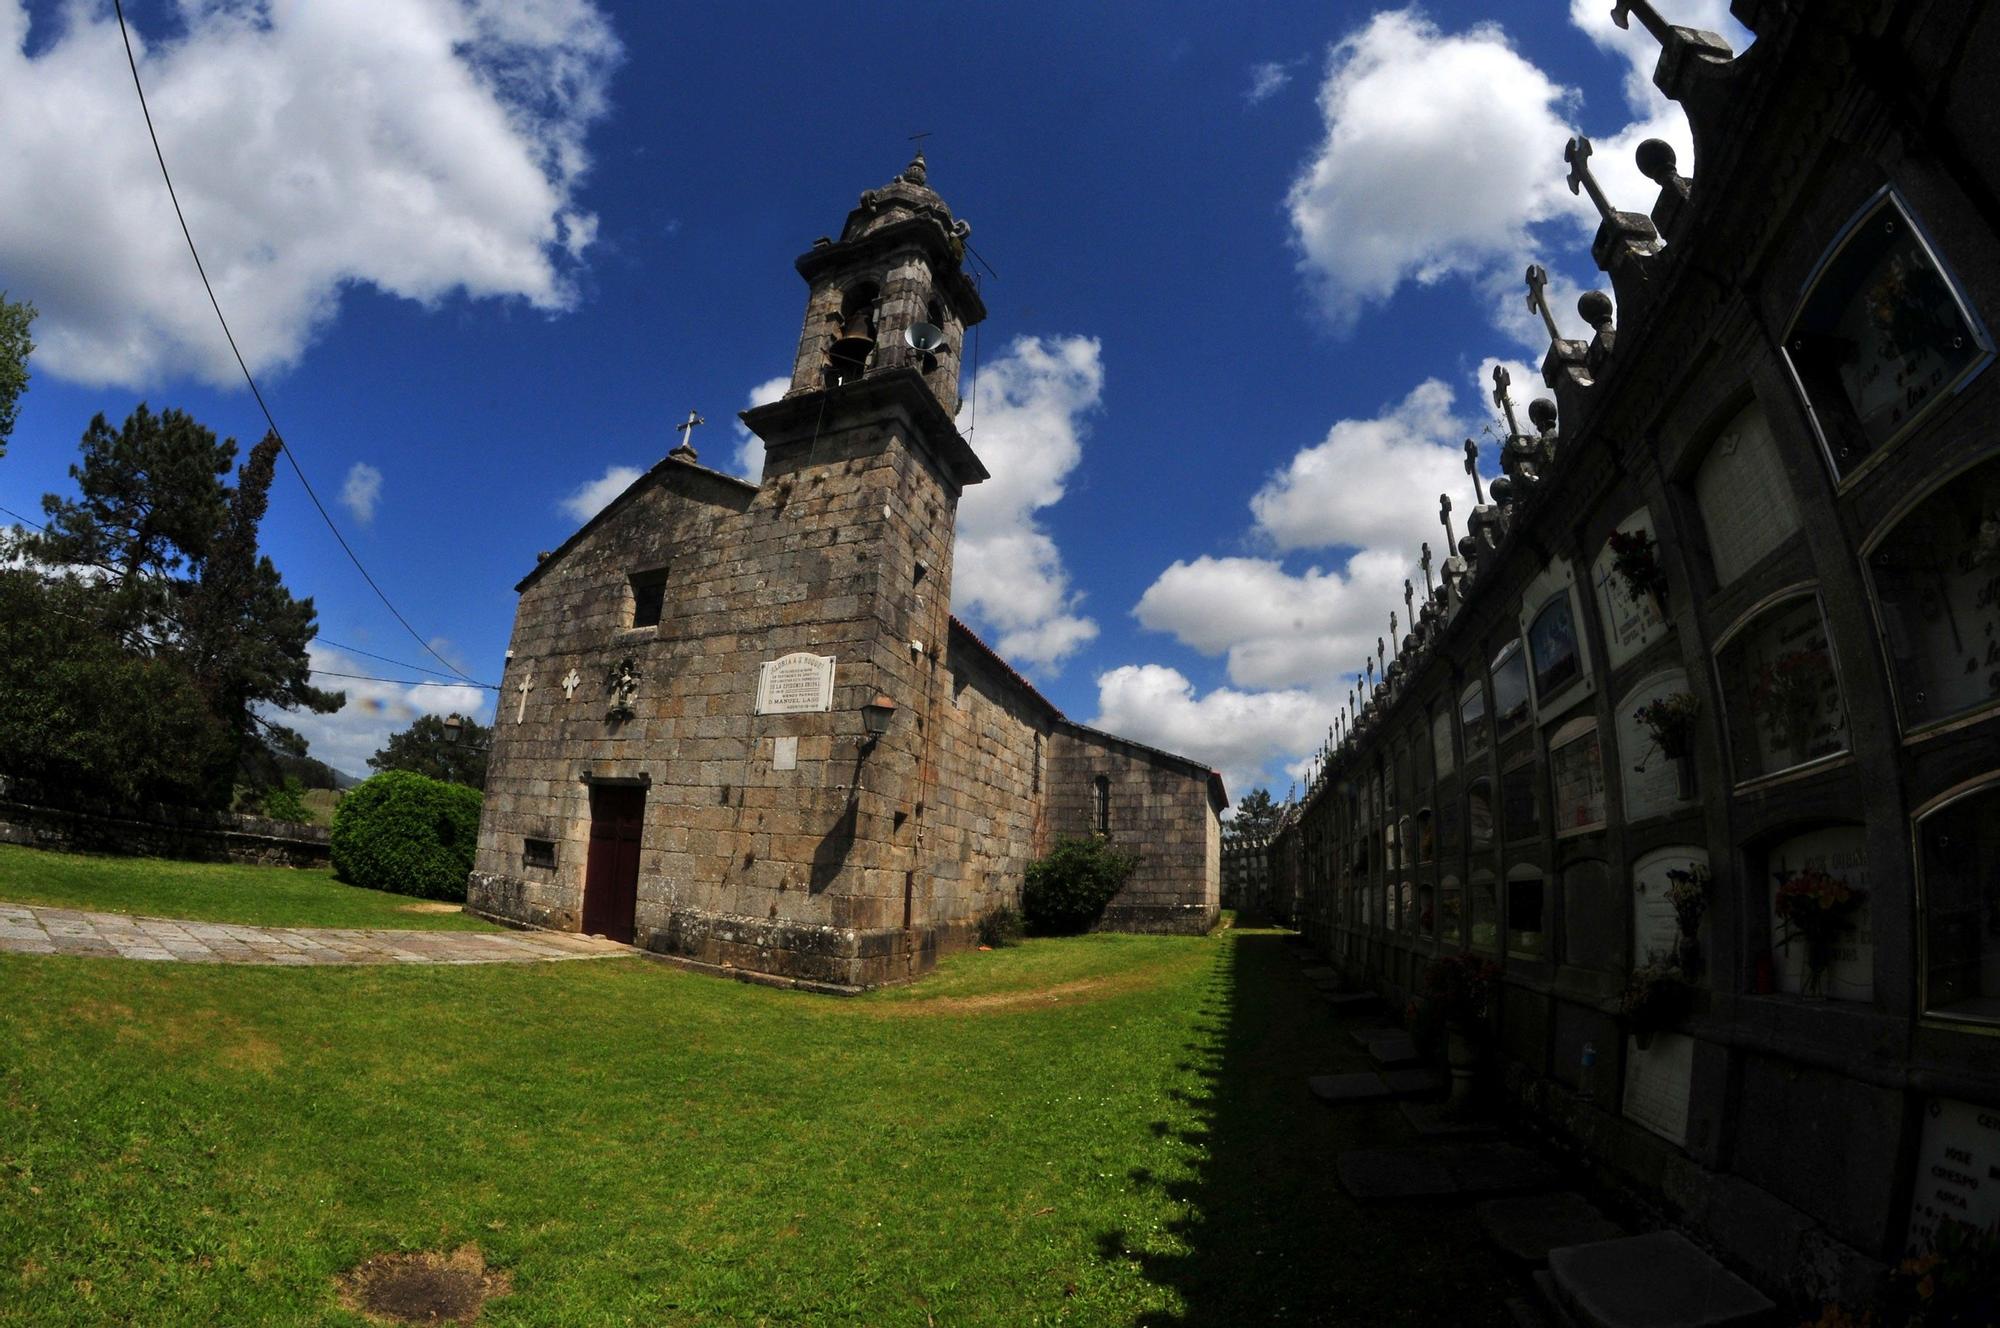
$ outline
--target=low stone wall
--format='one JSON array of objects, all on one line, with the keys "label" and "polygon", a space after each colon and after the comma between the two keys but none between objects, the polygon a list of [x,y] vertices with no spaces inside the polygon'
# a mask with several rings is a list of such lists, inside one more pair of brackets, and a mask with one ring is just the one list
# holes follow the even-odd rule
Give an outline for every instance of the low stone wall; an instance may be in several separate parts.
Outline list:
[{"label": "low stone wall", "polygon": [[136,814],[118,816],[0,801],[0,841],[53,850],[132,856],[150,856],[193,861],[305,867],[324,866],[330,862],[330,831],[320,826],[154,805]]}]

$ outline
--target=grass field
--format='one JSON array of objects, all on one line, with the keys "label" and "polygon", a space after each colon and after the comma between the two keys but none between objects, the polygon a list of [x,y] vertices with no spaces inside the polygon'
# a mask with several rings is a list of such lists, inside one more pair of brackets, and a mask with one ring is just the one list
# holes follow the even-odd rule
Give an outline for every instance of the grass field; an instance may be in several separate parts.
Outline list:
[{"label": "grass field", "polygon": [[45,905],[96,911],[252,925],[412,929],[499,930],[491,924],[460,913],[442,913],[420,909],[423,900],[341,884],[327,869],[293,869],[61,854],[0,843],[0,902]]},{"label": "grass field", "polygon": [[336,1300],[335,1277],[378,1252],[478,1248],[514,1289],[487,1306],[482,1325],[988,1325],[1501,1324],[1508,1281],[1463,1209],[1358,1209],[1338,1193],[1330,1173],[1338,1149],[1408,1140],[1393,1108],[1324,1109],[1303,1090],[1304,1073],[1352,1067],[1359,1054],[1310,992],[1279,933],[1235,930],[1209,938],[1092,936],[954,956],[922,983],[849,1001],[757,988],[636,959],[528,966],[275,970],[27,956],[0,956],[0,1324],[361,1324]]}]

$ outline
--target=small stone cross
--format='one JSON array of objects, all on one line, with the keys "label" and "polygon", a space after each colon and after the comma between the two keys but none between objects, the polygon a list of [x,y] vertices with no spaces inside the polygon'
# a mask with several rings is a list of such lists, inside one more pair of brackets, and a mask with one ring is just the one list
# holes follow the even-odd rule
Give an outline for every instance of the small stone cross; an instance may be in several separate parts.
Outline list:
[{"label": "small stone cross", "polygon": [[1414,594],[1413,584],[1410,578],[1406,578],[1404,586],[1404,599],[1406,607],[1406,617],[1412,626],[1416,625],[1413,606]]},{"label": "small stone cross", "polygon": [[1477,503],[1482,506],[1487,502],[1477,467],[1478,455],[1478,446],[1473,439],[1467,438],[1464,443],[1465,458],[1464,467],[1467,474],[1472,477],[1475,487],[1475,495]]},{"label": "small stone cross", "polygon": [[1440,519],[1447,533],[1447,558],[1456,546],[1456,539],[1450,516],[1453,509],[1448,494],[1440,494]]},{"label": "small stone cross", "polygon": [[696,460],[697,454],[692,445],[692,432],[696,427],[705,423],[705,419],[698,414],[695,410],[691,409],[687,420],[675,427],[675,431],[682,435],[681,442],[670,455],[680,455],[684,450],[689,460]]},{"label": "small stone cross", "polygon": [[533,688],[532,671],[521,679],[516,688],[519,695],[516,720],[517,724],[524,722],[525,708],[529,693]]},{"label": "small stone cross", "polygon": [[1503,411],[1510,439],[1521,436],[1510,394],[1511,374],[1505,366],[1496,364],[1493,369],[1494,390],[1493,394],[1496,405]]},{"label": "small stone cross", "polygon": [[1637,13],[1643,26],[1658,40],[1665,44],[1668,40],[1671,28],[1648,0],[1614,0],[1611,16],[1613,23],[1622,30],[1629,29],[1629,15]]},{"label": "small stone cross", "polygon": [[1591,143],[1587,136],[1579,134],[1572,137],[1565,148],[1564,160],[1571,167],[1566,181],[1574,195],[1586,190],[1603,219],[1611,220],[1616,212],[1588,167],[1588,161],[1593,151]]},{"label": "small stone cross", "polygon": [[1547,301],[1547,290],[1549,279],[1545,269],[1540,264],[1530,264],[1526,270],[1526,281],[1529,291],[1527,300],[1528,308],[1541,316],[1552,343],[1562,340],[1560,331]]},{"label": "small stone cross", "polygon": [[582,679],[573,666],[561,681],[561,685],[565,693],[566,700],[573,700],[575,690],[581,684]]},{"label": "small stone cross", "polygon": [[1427,541],[1421,547],[1420,568],[1425,576],[1427,589],[1427,598],[1435,593],[1435,587],[1431,575],[1433,563],[1433,557]]}]

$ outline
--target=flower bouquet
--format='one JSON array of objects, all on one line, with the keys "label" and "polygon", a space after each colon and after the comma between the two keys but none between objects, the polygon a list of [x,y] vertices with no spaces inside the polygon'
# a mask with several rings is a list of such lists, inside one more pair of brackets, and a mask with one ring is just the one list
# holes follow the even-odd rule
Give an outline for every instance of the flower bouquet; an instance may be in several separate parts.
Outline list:
[{"label": "flower bouquet", "polygon": [[1664,756],[1671,760],[1682,760],[1690,754],[1694,725],[1700,711],[1699,699],[1689,693],[1670,693],[1648,702],[1635,712],[1635,717]]},{"label": "flower bouquet", "polygon": [[1666,873],[1669,883],[1665,896],[1674,910],[1679,931],[1678,962],[1683,972],[1693,976],[1698,970],[1700,961],[1699,928],[1709,902],[1709,891],[1712,880],[1710,868],[1697,862],[1684,869],[1669,869]]},{"label": "flower bouquet", "polygon": [[1856,915],[1867,900],[1868,892],[1851,887],[1846,881],[1817,868],[1806,868],[1780,878],[1774,901],[1776,915],[1787,930],[1779,943],[1787,948],[1795,938],[1805,943],[1806,991],[1815,994],[1821,993],[1840,938],[1855,927]]},{"label": "flower bouquet", "polygon": [[1425,989],[1439,1004],[1447,1019],[1469,1029],[1481,1025],[1486,1018],[1492,989],[1501,974],[1497,964],[1465,952],[1433,959],[1425,971]]},{"label": "flower bouquet", "polygon": [[1667,578],[1657,559],[1658,546],[1648,531],[1643,528],[1632,532],[1612,531],[1608,541],[1613,557],[1612,569],[1622,581],[1629,597],[1636,602],[1650,594],[1664,616],[1668,591]]},{"label": "flower bouquet", "polygon": [[1641,1049],[1648,1048],[1655,1034],[1676,1028],[1691,1010],[1693,990],[1678,968],[1671,964],[1648,964],[1633,970],[1620,1003],[1620,1018]]},{"label": "flower bouquet", "polygon": [[1830,656],[1822,649],[1807,648],[1786,653],[1761,669],[1751,697],[1754,709],[1771,734],[1773,742],[1802,759],[1807,755],[1814,727],[1833,670]]}]

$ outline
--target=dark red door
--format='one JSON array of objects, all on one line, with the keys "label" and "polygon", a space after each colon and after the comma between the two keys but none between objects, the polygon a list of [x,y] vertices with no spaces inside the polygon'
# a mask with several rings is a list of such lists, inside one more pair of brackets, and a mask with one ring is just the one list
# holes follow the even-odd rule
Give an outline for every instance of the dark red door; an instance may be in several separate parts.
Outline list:
[{"label": "dark red door", "polygon": [[645,789],[637,787],[593,785],[590,792],[591,825],[583,905],[582,931],[627,943],[632,943],[643,823]]}]

